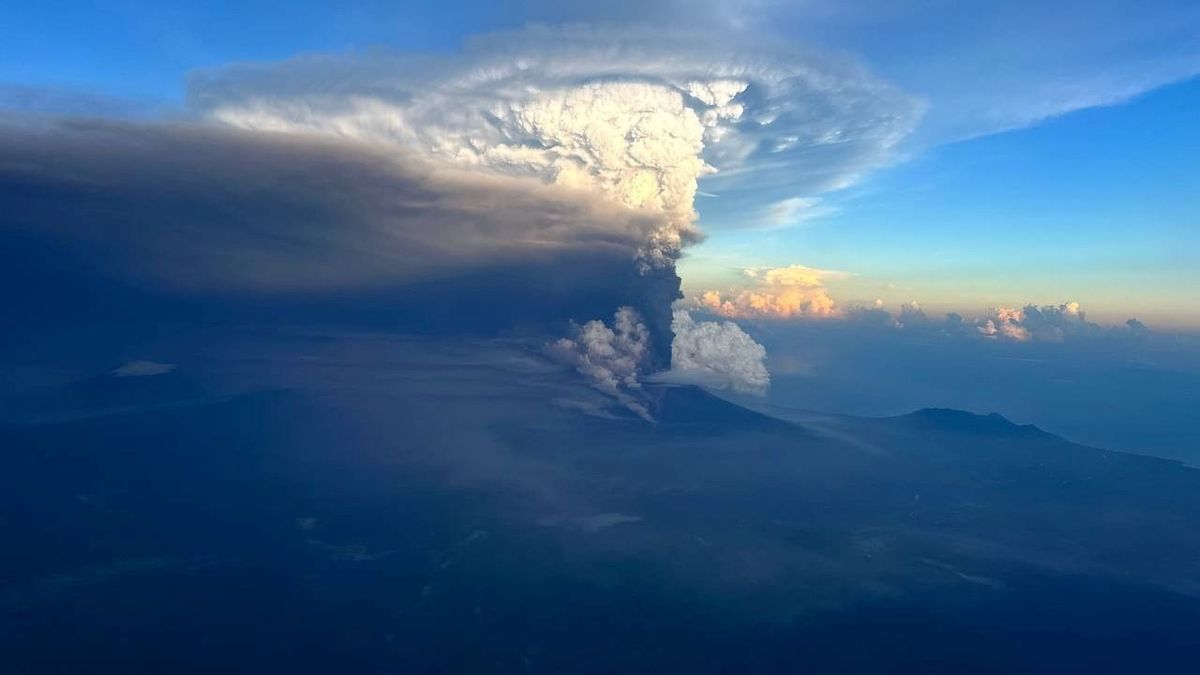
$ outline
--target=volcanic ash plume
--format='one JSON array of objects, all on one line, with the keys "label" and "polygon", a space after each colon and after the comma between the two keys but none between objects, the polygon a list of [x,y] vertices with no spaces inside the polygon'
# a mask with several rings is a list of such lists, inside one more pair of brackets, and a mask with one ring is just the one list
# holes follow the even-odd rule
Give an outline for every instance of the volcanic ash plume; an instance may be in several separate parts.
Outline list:
[{"label": "volcanic ash plume", "polygon": [[[760,391],[768,382],[760,348],[734,324],[698,323],[671,313],[671,304],[679,297],[674,265],[686,245],[700,239],[695,204],[700,179],[712,181],[720,195],[717,206],[741,214],[749,222],[762,203],[809,204],[812,196],[851,184],[868,169],[881,164],[918,121],[924,105],[845,59],[759,45],[752,50],[722,47],[707,37],[655,32],[536,28],[478,40],[461,56],[439,58],[369,55],[307,57],[281,63],[239,66],[196,76],[189,90],[191,103],[209,119],[241,129],[332,135],[386,148],[406,149],[447,167],[530,179],[587,194],[658,219],[638,247],[632,262],[643,280],[614,280],[634,288],[612,327],[593,320],[552,348],[612,395],[627,396],[641,373],[663,367],[669,346],[674,370],[743,391]],[[772,312],[795,309],[798,286],[792,284],[771,304]],[[738,311],[739,298],[719,303],[731,317],[756,314]],[[826,311],[819,298],[804,300],[808,311]]]},{"label": "volcanic ash plume", "polygon": [[189,90],[191,103],[210,119],[244,129],[328,134],[384,146],[400,146],[455,167],[519,176],[596,193],[617,204],[660,214],[663,222],[644,242],[637,256],[642,269],[669,267],[685,245],[698,239],[694,203],[700,178],[720,171],[733,179],[721,185],[724,199],[737,204],[740,191],[766,189],[768,199],[796,197],[792,192],[814,193],[851,183],[866,167],[879,163],[916,124],[922,105],[851,63],[799,53],[724,49],[698,37],[577,29],[534,29],[483,39],[459,57],[435,58],[378,55],[309,57],[276,64],[250,64],[195,76]]},{"label": "volcanic ash plume", "polygon": [[594,320],[573,328],[571,337],[559,339],[547,348],[550,355],[562,362],[573,366],[597,388],[611,395],[640,416],[649,420],[650,416],[644,405],[633,396],[632,392],[642,387],[638,377],[650,360],[649,333],[639,314],[631,307],[620,307],[615,314],[611,328],[600,320]]}]

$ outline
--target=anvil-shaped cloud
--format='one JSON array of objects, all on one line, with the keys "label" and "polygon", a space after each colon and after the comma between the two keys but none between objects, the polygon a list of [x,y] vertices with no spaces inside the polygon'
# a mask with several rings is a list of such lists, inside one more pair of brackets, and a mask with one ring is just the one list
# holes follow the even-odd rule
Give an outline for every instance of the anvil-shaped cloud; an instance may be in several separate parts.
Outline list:
[{"label": "anvil-shaped cloud", "polygon": [[718,47],[703,36],[578,28],[535,28],[476,41],[462,56],[439,58],[371,54],[305,57],[274,64],[239,65],[196,75],[190,83],[191,104],[207,118],[243,129],[317,133],[363,140],[385,147],[408,148],[447,164],[592,190],[617,204],[666,214],[665,222],[643,245],[640,258],[645,267],[670,265],[686,243],[698,238],[694,201],[700,180],[706,176],[728,204],[752,198],[760,205],[843,187],[885,160],[919,120],[923,105],[850,61],[758,44],[754,50]]}]

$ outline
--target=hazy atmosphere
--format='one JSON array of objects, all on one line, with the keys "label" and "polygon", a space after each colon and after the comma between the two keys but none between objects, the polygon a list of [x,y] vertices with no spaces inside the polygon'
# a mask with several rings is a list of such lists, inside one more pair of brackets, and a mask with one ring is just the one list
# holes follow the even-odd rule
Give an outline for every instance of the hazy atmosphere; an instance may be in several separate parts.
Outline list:
[{"label": "hazy atmosphere", "polygon": [[1186,2],[779,2],[221,3],[67,2],[12,3],[0,10],[0,272],[7,308],[0,337],[0,534],[16,553],[0,565],[0,659],[18,672],[678,672],[1189,672],[1200,652],[1200,472],[1200,189],[1200,6]]}]

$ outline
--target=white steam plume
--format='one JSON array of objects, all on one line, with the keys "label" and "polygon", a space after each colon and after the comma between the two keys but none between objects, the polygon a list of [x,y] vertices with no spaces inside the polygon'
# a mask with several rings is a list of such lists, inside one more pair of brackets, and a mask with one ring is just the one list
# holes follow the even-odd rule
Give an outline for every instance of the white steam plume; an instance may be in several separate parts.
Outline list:
[{"label": "white steam plume", "polygon": [[670,371],[653,375],[652,381],[685,384],[696,384],[718,389],[731,389],[740,393],[763,395],[770,384],[770,376],[764,364],[767,350],[732,322],[695,321],[687,310],[675,310],[672,326],[675,336],[672,346],[672,367]]}]

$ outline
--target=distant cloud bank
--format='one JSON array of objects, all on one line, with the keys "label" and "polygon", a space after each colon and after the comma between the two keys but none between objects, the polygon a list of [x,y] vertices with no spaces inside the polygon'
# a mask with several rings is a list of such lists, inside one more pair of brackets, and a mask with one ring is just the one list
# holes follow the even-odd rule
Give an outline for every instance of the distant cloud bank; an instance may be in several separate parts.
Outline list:
[{"label": "distant cloud bank", "polygon": [[847,277],[847,273],[812,268],[801,265],[792,265],[787,267],[767,268],[746,268],[741,271],[746,283],[738,289],[727,291],[706,290],[700,296],[697,301],[702,308],[717,315],[732,318],[763,318],[784,319],[800,317],[831,317],[840,314],[825,285],[826,280]]},{"label": "distant cloud bank", "polygon": [[875,327],[914,332],[925,332],[976,339],[1020,343],[1025,342],[1058,343],[1075,339],[1099,337],[1116,333],[1134,336],[1147,333],[1150,329],[1138,319],[1132,318],[1118,325],[1106,327],[1087,319],[1086,313],[1078,302],[1067,302],[1056,305],[1043,305],[1029,304],[1019,307],[994,307],[972,316],[953,311],[940,316],[931,316],[915,301],[901,304],[896,312],[888,311],[880,300],[870,305],[853,305],[823,317],[852,326]]},{"label": "distant cloud bank", "polygon": [[877,320],[886,315],[887,321],[898,328],[911,330],[932,329],[955,335],[961,335],[1008,342],[1037,342],[1056,343],[1074,339],[1099,336],[1107,330],[1135,334],[1149,330],[1142,322],[1131,318],[1123,324],[1106,328],[1089,320],[1078,302],[1067,302],[1056,305],[1042,305],[1028,304],[1018,308],[1006,307],[992,308],[977,316],[967,316],[954,312],[948,313],[941,319],[930,317],[913,302],[902,306],[899,314],[894,317],[878,307],[853,309],[850,314],[859,318],[870,316]]}]

